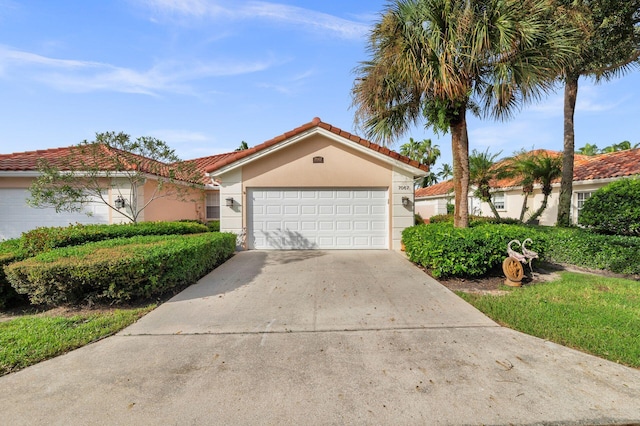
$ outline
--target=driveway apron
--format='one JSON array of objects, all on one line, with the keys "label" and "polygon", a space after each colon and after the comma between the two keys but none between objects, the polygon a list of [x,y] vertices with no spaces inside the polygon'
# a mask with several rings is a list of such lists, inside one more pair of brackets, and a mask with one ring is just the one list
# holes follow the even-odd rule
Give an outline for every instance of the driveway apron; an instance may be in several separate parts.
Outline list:
[{"label": "driveway apron", "polygon": [[210,274],[117,335],[0,379],[0,424],[468,424],[625,424],[640,422],[640,372],[499,326],[406,260],[401,254],[389,251],[252,251],[239,253]]}]

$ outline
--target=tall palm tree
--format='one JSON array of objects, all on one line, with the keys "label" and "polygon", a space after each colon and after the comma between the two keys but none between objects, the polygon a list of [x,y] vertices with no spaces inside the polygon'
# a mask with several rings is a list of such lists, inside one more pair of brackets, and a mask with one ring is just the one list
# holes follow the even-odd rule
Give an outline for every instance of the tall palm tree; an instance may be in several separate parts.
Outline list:
[{"label": "tall palm tree", "polygon": [[569,226],[571,222],[570,216],[573,176],[575,141],[574,114],[578,91],[578,83],[581,76],[593,77],[597,81],[611,79],[630,70],[632,66],[640,66],[640,0],[558,0],[564,7],[559,10],[558,19],[565,19],[581,31],[578,54],[559,74],[565,84],[564,95],[564,159],[557,218],[557,225],[562,226]]},{"label": "tall palm tree", "polygon": [[[421,141],[417,141],[412,138],[408,142],[400,146],[400,153],[422,164],[432,167],[440,156],[441,153],[438,145],[433,145],[431,139],[425,139]],[[431,169],[420,182],[420,187],[424,187],[432,185],[438,182],[438,177]]]},{"label": "tall palm tree", "polygon": [[446,163],[445,163],[441,165],[440,169],[437,174],[439,178],[443,179],[441,180],[446,180],[452,177],[453,177],[453,171],[450,164]]},{"label": "tall palm tree", "polygon": [[528,198],[533,193],[535,180],[534,175],[535,164],[532,158],[534,154],[533,152],[528,152],[524,150],[515,153],[512,157],[505,160],[504,175],[507,177],[517,178],[517,184],[522,186],[523,197],[523,201],[520,214],[519,219],[522,222],[528,209]]},{"label": "tall palm tree", "polygon": [[363,128],[367,136],[377,142],[388,143],[401,136],[421,120],[438,132],[451,132],[455,202],[454,226],[468,227],[469,151],[466,114],[468,110],[483,117],[507,118],[523,103],[537,98],[552,88],[552,79],[575,51],[573,47],[573,30],[557,25],[559,21],[551,19],[553,0],[392,0],[371,32],[368,46],[371,58],[356,68],[357,77],[352,91],[356,114],[356,123]]},{"label": "tall palm tree", "polygon": [[491,182],[500,177],[501,177],[501,167],[495,163],[501,152],[494,154],[490,154],[488,149],[484,152],[479,152],[474,149],[469,157],[469,162],[470,184],[476,187],[474,191],[474,196],[484,202],[488,203],[492,212],[496,218],[500,219],[499,214],[492,200]]},{"label": "tall palm tree", "polygon": [[548,199],[552,191],[552,182],[562,176],[562,170],[563,160],[562,156],[554,156],[543,153],[545,154],[532,155],[530,159],[530,164],[528,167],[534,182],[540,183],[542,187],[542,192],[544,196],[542,204],[526,222],[530,224],[537,220],[547,207],[548,203]]}]

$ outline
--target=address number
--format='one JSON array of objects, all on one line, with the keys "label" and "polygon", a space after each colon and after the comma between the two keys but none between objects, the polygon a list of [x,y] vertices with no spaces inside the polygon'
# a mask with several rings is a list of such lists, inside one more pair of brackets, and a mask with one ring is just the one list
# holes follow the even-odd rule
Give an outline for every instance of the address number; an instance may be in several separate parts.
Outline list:
[{"label": "address number", "polygon": [[409,185],[399,185],[398,188],[399,191],[409,191],[411,188],[411,186]]}]

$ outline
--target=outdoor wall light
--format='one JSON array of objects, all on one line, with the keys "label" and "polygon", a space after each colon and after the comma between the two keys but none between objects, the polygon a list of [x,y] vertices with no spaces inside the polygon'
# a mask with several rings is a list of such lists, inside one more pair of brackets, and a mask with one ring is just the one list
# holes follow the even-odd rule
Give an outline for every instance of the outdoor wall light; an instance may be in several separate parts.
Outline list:
[{"label": "outdoor wall light", "polygon": [[410,203],[410,199],[407,197],[402,197],[402,204],[404,207],[408,207]]},{"label": "outdoor wall light", "polygon": [[118,195],[118,196],[114,201],[114,202],[116,209],[120,209],[124,208],[126,204],[126,200],[120,195]]},{"label": "outdoor wall light", "polygon": [[229,207],[233,207],[234,205],[234,199],[231,197],[227,198],[226,199],[226,206]]}]

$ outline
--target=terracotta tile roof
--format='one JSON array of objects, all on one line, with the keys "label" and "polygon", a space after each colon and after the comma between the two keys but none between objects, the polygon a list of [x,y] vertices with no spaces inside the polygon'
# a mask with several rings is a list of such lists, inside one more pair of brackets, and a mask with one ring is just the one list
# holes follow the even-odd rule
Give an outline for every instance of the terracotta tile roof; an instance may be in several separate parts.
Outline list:
[{"label": "terracotta tile roof", "polygon": [[[640,174],[640,148],[590,156],[576,154],[574,157],[574,181],[583,181],[621,177],[631,176]],[[415,197],[418,198],[433,196],[445,195],[453,190],[453,181],[449,180],[432,186],[416,190]],[[518,180],[514,178],[505,178],[491,184],[496,188],[506,188],[518,186]],[[561,156],[561,152],[549,150],[535,150],[530,153],[542,154],[552,156]],[[560,177],[553,182],[560,182]],[[507,158],[500,163],[509,161]]]},{"label": "terracotta tile roof", "polygon": [[574,169],[574,181],[580,181],[621,177],[632,176],[640,173],[640,149],[632,149],[630,150],[621,151],[591,156],[580,156],[580,159],[576,158]]},{"label": "terracotta tile roof", "polygon": [[428,166],[421,164],[414,160],[366,140],[322,121],[316,116],[312,121],[290,131],[275,137],[258,145],[248,149],[231,153],[227,156],[216,161],[206,166],[205,171],[210,173],[223,167],[261,151],[316,127],[320,127],[337,135],[394,159],[420,169],[424,171],[428,171]]},{"label": "terracotta tile roof", "polygon": [[[105,159],[98,164],[94,163],[95,159],[91,154],[83,150],[81,146],[66,147],[43,150],[31,151],[8,154],[0,154],[0,171],[37,171],[39,160],[45,160],[51,165],[67,171],[71,168],[79,169],[87,165],[92,168],[97,166],[103,170],[113,170],[113,164],[110,160]],[[139,167],[142,172],[166,177],[170,175],[171,165],[127,152],[127,156],[133,156],[137,161],[133,163],[123,164],[124,170],[135,170]],[[104,150],[108,154],[114,154],[121,151],[117,149],[108,147],[100,144],[100,148]],[[203,181],[198,183],[207,183],[211,180],[205,177],[203,172]]]},{"label": "terracotta tile roof", "polygon": [[447,181],[441,182],[424,188],[420,188],[415,191],[415,198],[420,198],[433,196],[444,195],[453,191],[453,180],[449,180]]}]

